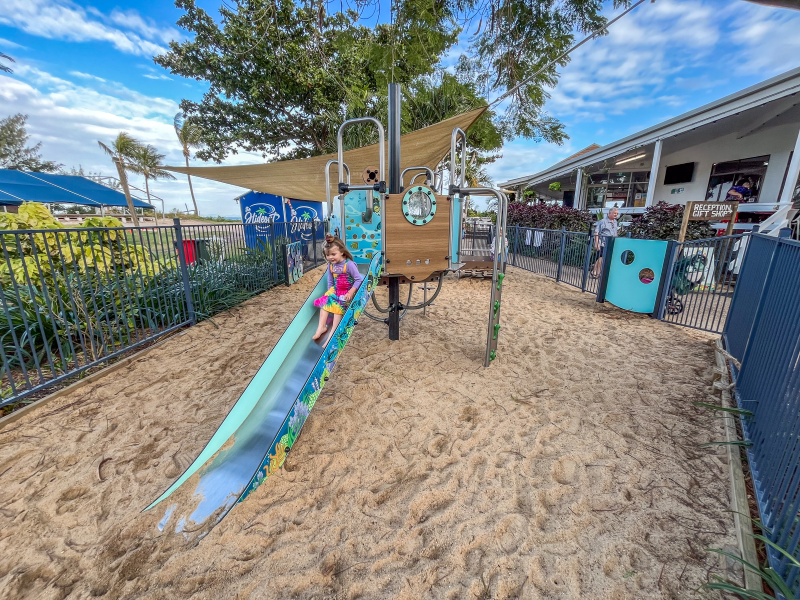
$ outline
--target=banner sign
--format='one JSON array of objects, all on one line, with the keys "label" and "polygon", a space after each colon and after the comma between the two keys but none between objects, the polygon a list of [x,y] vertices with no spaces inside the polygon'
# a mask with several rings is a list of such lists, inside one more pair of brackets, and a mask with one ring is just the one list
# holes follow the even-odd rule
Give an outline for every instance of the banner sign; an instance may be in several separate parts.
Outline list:
[{"label": "banner sign", "polygon": [[[296,200],[285,198],[285,204],[286,222],[291,224],[288,229],[288,234],[292,241],[303,241],[307,242],[312,241],[312,230],[315,226],[319,228],[319,224],[322,220],[322,203]],[[319,235],[315,238],[321,239]]]},{"label": "banner sign", "polygon": [[[277,239],[274,243],[305,241],[306,246],[314,240],[321,241],[324,237],[324,230],[322,224],[322,202],[289,199],[272,194],[251,191],[238,198],[243,222],[245,226],[245,237],[247,246],[251,248],[264,248],[270,245],[269,232],[274,230]],[[276,223],[287,224],[275,228]],[[309,253],[307,246],[303,253]]]}]

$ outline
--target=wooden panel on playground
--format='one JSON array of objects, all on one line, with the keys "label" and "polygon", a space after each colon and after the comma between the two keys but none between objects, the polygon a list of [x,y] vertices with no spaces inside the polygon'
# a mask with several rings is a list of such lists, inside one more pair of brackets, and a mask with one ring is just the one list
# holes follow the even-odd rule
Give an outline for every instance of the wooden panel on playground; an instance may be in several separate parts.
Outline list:
[{"label": "wooden panel on playground", "polygon": [[403,194],[390,194],[385,201],[384,232],[386,259],[385,272],[389,275],[401,275],[416,282],[426,280],[434,274],[448,269],[448,261],[450,238],[451,204],[446,196],[435,196],[437,207],[435,215],[427,224],[420,226],[409,223],[404,216],[402,208]]}]

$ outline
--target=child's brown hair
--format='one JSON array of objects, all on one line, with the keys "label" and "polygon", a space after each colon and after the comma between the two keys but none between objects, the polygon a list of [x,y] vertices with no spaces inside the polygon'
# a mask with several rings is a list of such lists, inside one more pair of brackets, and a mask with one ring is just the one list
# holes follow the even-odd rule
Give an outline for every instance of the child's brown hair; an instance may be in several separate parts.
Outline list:
[{"label": "child's brown hair", "polygon": [[323,252],[327,257],[328,251],[334,247],[338,248],[343,256],[347,259],[352,261],[354,260],[352,255],[345,245],[344,241],[328,233],[325,238],[325,243],[323,247]]}]

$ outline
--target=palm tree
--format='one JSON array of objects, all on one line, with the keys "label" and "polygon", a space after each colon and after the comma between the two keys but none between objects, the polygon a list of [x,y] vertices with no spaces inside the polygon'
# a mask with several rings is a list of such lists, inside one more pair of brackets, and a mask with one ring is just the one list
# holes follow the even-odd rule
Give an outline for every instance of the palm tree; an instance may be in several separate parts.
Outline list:
[{"label": "palm tree", "polygon": [[136,214],[127,180],[127,171],[135,172],[136,154],[142,146],[142,144],[125,131],[119,133],[110,146],[98,140],[98,143],[102,150],[111,157],[118,171],[120,180],[134,225],[138,227],[138,218]]},{"label": "palm tree", "polygon": [[[144,176],[145,180],[147,199],[150,204],[149,179],[157,180],[160,179],[175,180],[176,178],[168,171],[164,169],[161,162],[165,155],[160,153],[151,145],[147,144],[140,147],[134,151],[133,159],[134,163],[130,169],[131,171]],[[162,217],[164,213],[164,202],[162,198]]]},{"label": "palm tree", "polygon": [[[0,72],[13,73],[13,71],[9,66],[2,63],[0,63]],[[5,59],[11,62],[15,62],[15,60],[10,56],[0,53],[0,59]]]},{"label": "palm tree", "polygon": [[[185,158],[187,169],[189,168],[190,148],[195,147],[200,145],[201,133],[199,126],[192,121],[186,119],[184,113],[178,112],[174,119],[174,126],[177,137],[182,146],[183,153]],[[193,191],[191,176],[187,174],[191,197],[193,202],[195,215],[199,215],[197,203]]]}]

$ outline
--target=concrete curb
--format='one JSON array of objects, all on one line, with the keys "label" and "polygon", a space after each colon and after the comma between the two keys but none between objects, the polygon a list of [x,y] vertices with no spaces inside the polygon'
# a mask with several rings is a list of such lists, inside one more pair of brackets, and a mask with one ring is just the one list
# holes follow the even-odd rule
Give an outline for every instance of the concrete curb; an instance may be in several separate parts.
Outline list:
[{"label": "concrete curb", "polygon": [[[726,436],[729,471],[731,482],[731,506],[734,516],[736,535],[742,559],[753,565],[759,565],[752,526],[740,452],[740,447],[731,443],[739,440],[736,428],[735,415],[725,412],[723,418]],[[726,353],[719,338],[716,343],[715,354],[717,369],[720,375],[722,407],[727,408],[735,408],[730,392],[730,380],[728,374],[728,368],[725,358]],[[763,591],[761,578],[748,568],[744,568],[745,589]]]}]

